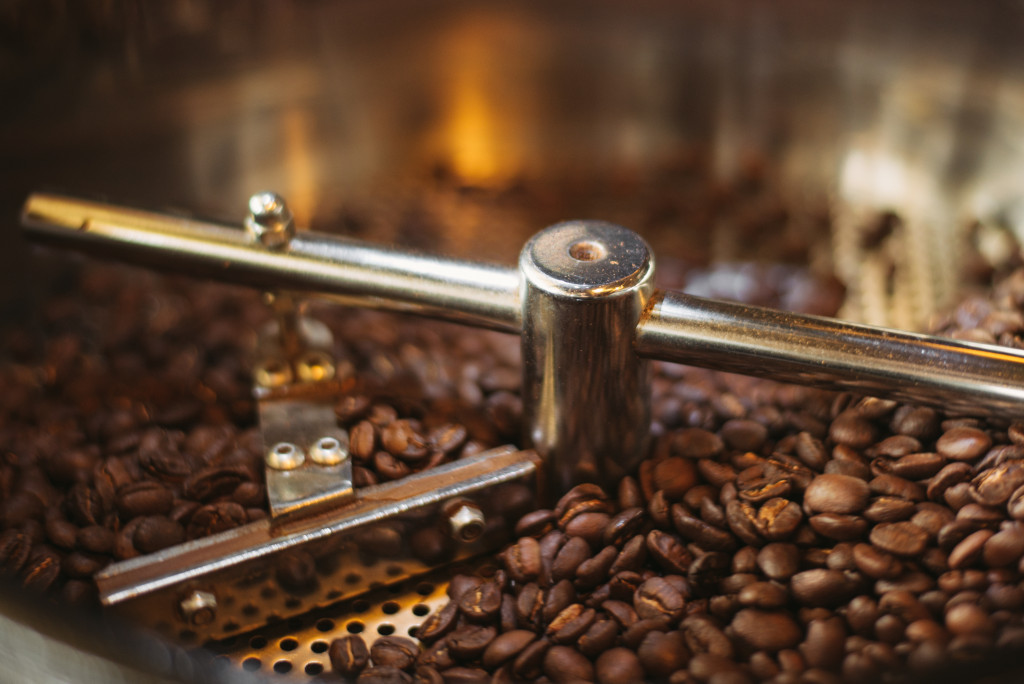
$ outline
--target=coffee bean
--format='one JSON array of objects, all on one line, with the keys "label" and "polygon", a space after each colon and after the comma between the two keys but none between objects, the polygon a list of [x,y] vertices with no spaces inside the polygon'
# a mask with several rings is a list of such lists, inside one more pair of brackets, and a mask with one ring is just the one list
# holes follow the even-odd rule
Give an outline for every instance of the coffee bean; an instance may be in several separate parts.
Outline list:
[{"label": "coffee bean", "polygon": [[416,635],[417,639],[424,643],[430,643],[450,633],[456,625],[458,614],[458,604],[454,601],[448,601],[442,609],[431,614],[418,629]]},{"label": "coffee bean", "polygon": [[547,634],[553,643],[562,644],[574,644],[590,627],[596,619],[596,612],[591,608],[586,608],[581,604],[577,603],[566,606],[550,623],[547,630]]},{"label": "coffee bean", "polygon": [[764,542],[758,531],[757,522],[757,510],[748,503],[733,500],[726,504],[726,517],[730,530],[745,544],[761,546]]},{"label": "coffee bean", "polygon": [[458,604],[460,612],[469,620],[476,622],[487,622],[497,616],[501,606],[501,591],[494,582],[485,582],[468,590],[460,596]]},{"label": "coffee bean", "polygon": [[854,541],[862,538],[868,530],[868,523],[864,518],[854,515],[849,515],[829,513],[825,513],[812,516],[807,520],[813,530],[824,537],[839,541]]},{"label": "coffee bean", "polygon": [[620,627],[615,620],[602,619],[594,622],[578,640],[576,644],[577,649],[586,656],[592,659],[598,656],[614,646],[620,631]]},{"label": "coffee bean", "polygon": [[627,542],[637,534],[646,523],[646,516],[643,509],[638,507],[634,507],[625,509],[610,519],[603,533],[603,543],[608,544],[620,545]]},{"label": "coffee bean", "polygon": [[18,573],[28,560],[32,547],[30,539],[21,531],[14,529],[6,529],[0,536],[0,573],[8,575],[14,575]]},{"label": "coffee bean", "polygon": [[218,503],[208,504],[197,509],[191,516],[186,530],[188,538],[193,539],[225,531],[243,525],[247,522],[247,516],[244,509],[236,503],[228,501]]},{"label": "coffee bean", "polygon": [[129,518],[144,515],[165,515],[169,513],[174,503],[174,494],[170,489],[156,482],[144,481],[130,484],[120,489],[117,496],[117,507],[121,514]]},{"label": "coffee bean", "polygon": [[486,648],[482,656],[482,663],[487,668],[495,668],[515,658],[532,642],[537,638],[533,632],[519,629],[506,632],[496,637]]},{"label": "coffee bean", "polygon": [[673,434],[671,449],[674,455],[692,459],[703,459],[715,457],[723,451],[724,444],[721,438],[712,432],[699,428],[685,428]]},{"label": "coffee bean", "polygon": [[558,684],[565,684],[583,682],[591,682],[595,680],[594,667],[588,659],[573,648],[566,646],[556,645],[550,647],[545,654],[543,660],[543,672],[552,681]]},{"label": "coffee bean", "polygon": [[991,530],[981,529],[969,535],[956,545],[949,555],[948,562],[950,569],[958,569],[971,566],[981,558],[985,545],[994,534]]},{"label": "coffee bean", "polygon": [[916,513],[917,509],[913,502],[903,498],[887,496],[880,496],[873,499],[863,513],[864,517],[871,522],[895,522],[908,519]]},{"label": "coffee bean", "polygon": [[580,537],[570,537],[558,552],[551,566],[551,578],[556,581],[573,578],[580,564],[591,556],[590,547],[586,540]]},{"label": "coffee bean", "polygon": [[537,579],[541,570],[540,548],[538,542],[531,537],[522,537],[516,544],[510,547],[503,555],[504,565],[512,579],[518,582],[529,582]]},{"label": "coffee bean", "polygon": [[855,411],[848,410],[842,413],[834,419],[829,428],[829,438],[837,443],[857,449],[861,449],[867,447],[876,441],[876,431],[874,425]]},{"label": "coffee bean", "polygon": [[912,522],[898,522],[894,523],[882,523],[874,527],[870,533],[870,539],[873,544],[883,550],[898,556],[905,556],[910,557],[919,555],[923,552],[928,542],[928,536],[926,532]]},{"label": "coffee bean", "polygon": [[594,556],[582,562],[577,569],[575,581],[576,586],[582,588],[590,588],[598,586],[608,578],[611,567],[619,555],[618,549],[614,546],[607,546]]},{"label": "coffee bean", "polygon": [[543,637],[526,645],[513,661],[511,671],[515,677],[525,680],[536,680],[545,669],[544,665],[547,652],[551,646],[550,642]]},{"label": "coffee bean", "polygon": [[980,504],[991,506],[1001,506],[1007,503],[1014,491],[1024,484],[1024,461],[1018,460],[1012,460],[1000,464],[977,475],[972,481],[971,496]]},{"label": "coffee bean", "polygon": [[841,475],[822,474],[813,479],[804,494],[804,503],[812,510],[825,513],[844,514],[857,513],[866,507],[870,494],[870,490],[867,483],[857,478]]},{"label": "coffee bean", "polygon": [[761,650],[773,653],[783,649],[794,648],[801,642],[803,635],[799,625],[787,613],[746,608],[737,612],[730,625],[731,629],[739,640],[753,650]]},{"label": "coffee bean", "polygon": [[412,684],[412,677],[408,674],[397,668],[388,666],[373,666],[365,669],[359,674],[355,681],[359,684]]},{"label": "coffee bean", "polygon": [[873,579],[892,578],[899,576],[903,569],[902,563],[891,555],[871,545],[860,543],[853,546],[853,559],[857,569],[867,576]]},{"label": "coffee bean", "polygon": [[678,538],[674,535],[655,529],[646,536],[646,546],[649,556],[662,568],[667,572],[685,575],[692,560],[692,557]]},{"label": "coffee bean", "polygon": [[137,550],[142,553],[152,553],[177,544],[184,542],[186,537],[185,532],[181,525],[163,516],[147,516],[139,518],[139,522],[132,537],[132,543]]},{"label": "coffee bean", "polygon": [[1024,554],[1024,530],[1019,523],[1013,523],[1012,525],[1001,530],[990,537],[985,543],[983,551],[984,562],[991,567],[1005,567],[1015,564]]},{"label": "coffee bean", "polygon": [[515,529],[515,533],[517,537],[538,537],[549,531],[555,522],[555,517],[554,512],[549,509],[538,509],[523,516],[518,522]]},{"label": "coffee bean", "polygon": [[202,469],[188,477],[182,485],[183,493],[189,498],[204,502],[232,493],[241,483],[252,479],[252,473],[245,466],[211,466]]},{"label": "coffee bean", "polygon": [[494,627],[469,624],[458,628],[446,637],[450,654],[455,660],[466,662],[475,660],[481,656],[484,651],[497,635],[497,631]]},{"label": "coffee bean", "polygon": [[793,597],[799,602],[806,605],[832,607],[849,600],[855,594],[859,587],[856,578],[840,571],[822,568],[818,568],[797,573],[792,576],[790,588]]},{"label": "coffee bean", "polygon": [[634,608],[638,616],[642,619],[666,618],[670,621],[675,621],[682,616],[685,603],[684,598],[676,588],[660,577],[654,577],[644,582],[637,590],[633,603]]},{"label": "coffee bean", "polygon": [[61,561],[59,556],[53,551],[44,547],[37,547],[32,550],[20,571],[22,586],[29,591],[42,594],[51,588],[60,576],[61,568]]},{"label": "coffee bean", "polygon": [[108,528],[103,526],[95,525],[79,529],[76,536],[76,542],[79,547],[88,552],[100,554],[110,554],[113,550],[116,536],[114,532]]},{"label": "coffee bean", "polygon": [[782,498],[770,498],[758,509],[755,525],[757,532],[767,541],[780,541],[790,538],[797,530],[803,518],[803,514],[799,506],[795,502]]},{"label": "coffee bean", "polygon": [[787,603],[789,598],[788,593],[784,587],[770,582],[755,582],[742,588],[737,597],[740,604],[744,606],[770,609],[781,608]]},{"label": "coffee bean", "polygon": [[663,680],[673,673],[685,667],[690,658],[690,654],[683,633],[678,631],[667,632],[659,631],[652,631],[646,635],[637,648],[637,657],[645,673],[650,677],[657,680]]},{"label": "coffee bean", "polygon": [[847,632],[843,619],[838,617],[814,620],[808,623],[805,641],[801,644],[800,651],[810,667],[831,670],[838,668],[842,661],[844,654],[844,643],[847,636]]},{"label": "coffee bean", "polygon": [[597,680],[600,684],[631,684],[645,680],[645,672],[636,654],[628,649],[619,647],[606,651],[599,656],[595,663],[595,673]]},{"label": "coffee bean", "polygon": [[973,461],[982,456],[992,446],[992,440],[984,431],[971,427],[953,427],[943,433],[936,442],[936,450],[945,457],[960,461]]},{"label": "coffee bean", "polygon": [[787,580],[795,574],[799,567],[799,551],[795,545],[783,543],[773,543],[767,545],[758,553],[757,560],[758,566],[765,575],[772,579],[779,580]]},{"label": "coffee bean", "polygon": [[689,459],[680,457],[670,457],[656,464],[653,471],[654,485],[658,490],[663,491],[666,497],[671,501],[675,501],[681,499],[687,491],[697,483],[697,470],[693,461]]}]

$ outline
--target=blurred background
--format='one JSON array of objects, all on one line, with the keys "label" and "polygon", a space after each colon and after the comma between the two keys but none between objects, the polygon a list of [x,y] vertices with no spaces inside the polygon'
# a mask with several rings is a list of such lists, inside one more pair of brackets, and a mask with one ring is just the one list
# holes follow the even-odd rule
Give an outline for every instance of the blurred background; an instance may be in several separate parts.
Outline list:
[{"label": "blurred background", "polygon": [[[466,257],[512,263],[526,238],[549,223],[572,218],[601,218],[635,228],[651,242],[662,266],[662,282],[697,292],[838,315],[874,324],[920,330],[967,289],[985,286],[993,274],[1019,265],[1019,240],[1024,237],[1024,45],[1024,4],[1018,1],[826,3],[796,0],[769,3],[693,0],[683,3],[544,2],[278,1],[0,0],[0,236],[0,271],[5,285],[0,303],[7,321],[30,320],[36,299],[30,294],[63,266],[60,257],[30,252],[18,236],[18,213],[27,193],[42,188],[240,223],[248,195],[269,188],[286,196],[301,226]],[[8,607],[25,621],[33,612]],[[777,289],[764,296],[765,279]]]},{"label": "blurred background", "polygon": [[[763,5],[745,2],[636,3],[627,10],[613,3],[343,2],[84,1],[0,2],[0,78],[7,94],[0,116],[0,219],[11,246],[20,204],[31,189],[52,189],[239,221],[248,194],[272,188],[288,198],[301,226],[511,263],[527,236],[554,221],[587,217],[618,221],[646,235],[662,260],[701,264],[754,260],[796,263],[836,276],[846,290],[845,318],[919,329],[963,287],[1011,259],[1024,217],[1017,189],[1024,152],[1020,2],[863,2],[841,7],[799,0]],[[8,246],[3,270],[24,275],[24,261]],[[735,194],[757,195],[736,210]],[[17,307],[18,295],[8,287],[7,305]]]}]

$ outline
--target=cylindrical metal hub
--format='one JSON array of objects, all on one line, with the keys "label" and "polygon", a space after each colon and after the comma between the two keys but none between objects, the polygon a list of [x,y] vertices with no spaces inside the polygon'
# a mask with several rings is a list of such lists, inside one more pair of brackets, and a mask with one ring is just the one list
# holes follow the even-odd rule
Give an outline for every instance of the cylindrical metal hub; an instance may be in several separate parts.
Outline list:
[{"label": "cylindrical metal hub", "polygon": [[522,250],[519,263],[522,280],[523,332],[522,336],[524,420],[530,443],[545,460],[549,485],[561,492],[580,482],[615,483],[641,460],[648,441],[650,414],[650,372],[648,363],[633,352],[634,331],[653,293],[654,259],[646,242],[633,231],[605,222],[579,221],[556,224],[533,237]]}]

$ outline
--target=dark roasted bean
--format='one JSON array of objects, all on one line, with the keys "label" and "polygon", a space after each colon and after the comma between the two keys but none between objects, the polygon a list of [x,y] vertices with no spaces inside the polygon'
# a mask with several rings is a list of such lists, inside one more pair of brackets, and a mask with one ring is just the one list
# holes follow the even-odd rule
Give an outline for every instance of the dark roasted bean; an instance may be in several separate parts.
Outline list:
[{"label": "dark roasted bean", "polygon": [[801,642],[803,635],[799,625],[786,613],[749,608],[738,611],[729,626],[740,641],[754,650],[761,650],[775,653],[783,649],[794,648]]},{"label": "dark roasted bean", "polygon": [[811,510],[824,513],[845,514],[858,513],[866,507],[870,494],[870,490],[867,483],[857,478],[842,475],[822,474],[813,479],[804,494],[804,502]]},{"label": "dark roasted bean", "polygon": [[683,634],[679,631],[666,632],[660,631],[652,631],[646,635],[637,648],[637,657],[645,673],[651,678],[658,680],[666,679],[670,674],[684,668],[691,657]]},{"label": "dark roasted bean", "polygon": [[487,622],[497,616],[501,606],[501,591],[494,582],[484,582],[465,591],[459,599],[459,611],[468,619],[475,622]]},{"label": "dark roasted bean", "polygon": [[531,631],[519,629],[506,632],[496,637],[486,648],[482,656],[482,664],[488,668],[495,668],[515,658],[532,642],[538,637]]},{"label": "dark roasted bean", "polygon": [[484,651],[497,635],[497,631],[494,627],[469,624],[458,628],[446,637],[449,652],[457,661],[466,662],[475,660],[481,656]]},{"label": "dark roasted bean", "polygon": [[187,537],[193,539],[217,533],[243,525],[247,522],[247,516],[244,509],[236,503],[228,501],[206,505],[199,508],[191,515],[187,528]]},{"label": "dark roasted bean", "polygon": [[928,535],[924,530],[911,522],[898,522],[894,523],[884,523],[877,525],[871,530],[870,539],[873,544],[885,551],[900,556],[917,556],[923,552],[928,542]]},{"label": "dark roasted bean", "polygon": [[555,645],[549,648],[543,657],[543,672],[551,681],[557,684],[564,684],[594,681],[594,669],[592,664],[588,659],[573,648],[567,646]]},{"label": "dark roasted bean", "polygon": [[672,622],[682,616],[685,603],[684,598],[676,588],[660,577],[654,577],[644,582],[637,590],[633,604],[637,614],[642,619],[652,619],[665,618]]}]

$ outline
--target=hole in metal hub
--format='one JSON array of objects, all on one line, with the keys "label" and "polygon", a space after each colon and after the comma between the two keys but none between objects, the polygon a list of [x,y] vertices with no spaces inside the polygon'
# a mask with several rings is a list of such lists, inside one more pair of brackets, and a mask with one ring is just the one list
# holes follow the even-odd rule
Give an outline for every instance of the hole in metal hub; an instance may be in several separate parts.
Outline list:
[{"label": "hole in metal hub", "polygon": [[588,240],[582,240],[571,245],[569,249],[570,256],[578,261],[597,261],[605,258],[608,252],[605,246],[599,242]]}]

